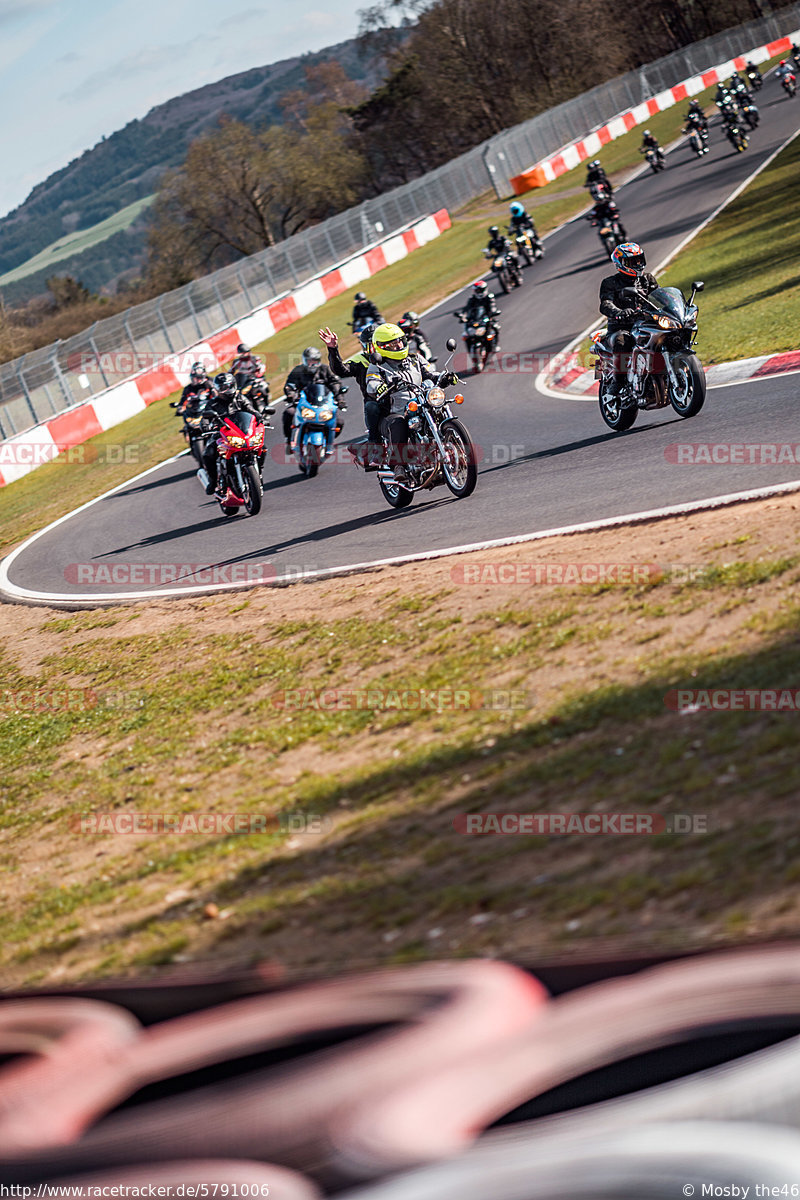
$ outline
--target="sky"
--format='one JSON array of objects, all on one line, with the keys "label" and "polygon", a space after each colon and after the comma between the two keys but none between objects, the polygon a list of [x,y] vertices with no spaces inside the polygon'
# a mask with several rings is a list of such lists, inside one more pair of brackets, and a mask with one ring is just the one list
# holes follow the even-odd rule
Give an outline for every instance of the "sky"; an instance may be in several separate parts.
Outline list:
[{"label": "sky", "polygon": [[0,138],[0,156],[5,168],[0,175],[0,217],[20,204],[36,184],[133,119],[144,117],[151,108],[178,95],[239,72],[334,44],[357,34],[359,9],[366,6],[366,0],[205,0],[0,0],[0,109],[4,116]]}]

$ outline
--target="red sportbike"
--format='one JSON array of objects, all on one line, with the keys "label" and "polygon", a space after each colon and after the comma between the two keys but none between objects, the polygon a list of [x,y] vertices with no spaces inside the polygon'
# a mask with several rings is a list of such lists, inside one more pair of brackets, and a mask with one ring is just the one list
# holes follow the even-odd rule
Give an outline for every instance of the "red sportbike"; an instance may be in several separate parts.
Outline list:
[{"label": "red sportbike", "polygon": [[[225,418],[217,418],[216,441],[218,456],[218,486],[215,496],[225,517],[234,516],[241,507],[251,516],[257,515],[262,506],[263,488],[261,474],[265,457],[265,429],[270,427],[251,413],[244,411],[235,411]],[[204,486],[209,482],[206,471],[202,469],[196,473]]]}]

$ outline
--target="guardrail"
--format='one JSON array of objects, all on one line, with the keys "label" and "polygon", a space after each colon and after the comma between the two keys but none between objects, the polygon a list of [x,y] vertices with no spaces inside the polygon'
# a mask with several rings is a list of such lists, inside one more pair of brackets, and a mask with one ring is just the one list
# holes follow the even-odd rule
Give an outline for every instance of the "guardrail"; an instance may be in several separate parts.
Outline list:
[{"label": "guardrail", "polygon": [[800,1],[770,15],[703,40],[610,81],[502,133],[418,179],[335,216],[276,245],[164,295],[99,322],[80,334],[0,365],[0,439],[6,439],[84,402],[122,381],[155,357],[177,353],[219,331],[246,313],[278,300],[305,281],[310,281],[400,229],[442,208],[454,211],[492,186],[500,198],[514,193],[511,178],[626,111],[667,90],[677,82],[778,38],[800,25]]}]

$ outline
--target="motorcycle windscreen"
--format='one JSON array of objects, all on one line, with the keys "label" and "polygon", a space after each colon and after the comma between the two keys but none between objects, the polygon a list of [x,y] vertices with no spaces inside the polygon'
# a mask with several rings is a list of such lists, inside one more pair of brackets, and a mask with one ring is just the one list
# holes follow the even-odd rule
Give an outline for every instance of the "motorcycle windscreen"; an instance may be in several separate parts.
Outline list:
[{"label": "motorcycle windscreen", "polygon": [[648,300],[666,313],[683,322],[686,310],[686,303],[682,293],[677,287],[658,287],[649,293]]},{"label": "motorcycle windscreen", "polygon": [[323,383],[315,383],[308,386],[303,393],[306,403],[311,406],[318,407],[327,404],[335,406],[335,400],[331,391]]},{"label": "motorcycle windscreen", "polygon": [[237,410],[230,414],[229,420],[238,427],[245,435],[249,435],[253,432],[256,422],[256,418],[250,413],[241,410]]}]

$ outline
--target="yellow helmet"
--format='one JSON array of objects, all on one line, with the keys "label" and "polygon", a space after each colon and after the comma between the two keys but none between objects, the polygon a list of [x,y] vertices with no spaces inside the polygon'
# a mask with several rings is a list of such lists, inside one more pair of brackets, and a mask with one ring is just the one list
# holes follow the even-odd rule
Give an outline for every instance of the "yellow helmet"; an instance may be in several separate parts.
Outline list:
[{"label": "yellow helmet", "polygon": [[408,344],[406,336],[398,325],[389,322],[379,325],[373,335],[373,345],[378,355],[385,359],[402,360],[408,357]]}]

